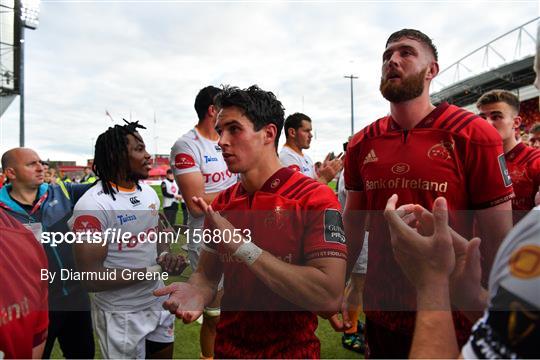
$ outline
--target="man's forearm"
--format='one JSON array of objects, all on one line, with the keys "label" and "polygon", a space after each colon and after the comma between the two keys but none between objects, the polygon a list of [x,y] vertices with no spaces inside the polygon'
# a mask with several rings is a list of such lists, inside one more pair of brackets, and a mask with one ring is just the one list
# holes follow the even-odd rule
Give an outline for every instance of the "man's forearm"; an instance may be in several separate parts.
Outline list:
[{"label": "man's forearm", "polygon": [[364,211],[356,210],[347,210],[344,214],[343,220],[345,233],[347,241],[348,254],[347,265],[347,271],[346,273],[347,279],[351,272],[360,255],[363,246],[365,234],[369,234],[365,230],[365,222],[367,216]]},{"label": "man's forearm", "polygon": [[479,210],[476,212],[480,233],[480,237],[482,240],[482,247],[481,245],[482,255],[481,262],[483,278],[483,285],[487,287],[487,280],[496,254],[504,238],[512,228],[513,224],[512,215],[511,201],[506,202],[490,208]]},{"label": "man's forearm", "polygon": [[215,284],[202,274],[196,270],[190,277],[187,282],[192,285],[198,289],[204,301],[204,305],[208,306],[212,301],[214,299],[217,292],[217,284]]},{"label": "man's forearm", "polygon": [[289,264],[279,259],[264,250],[259,258],[249,267],[251,271],[274,292],[291,302],[307,310],[315,312],[334,312],[339,309],[341,296],[344,286],[344,261],[342,272],[337,271],[336,273],[330,272],[328,274],[319,269],[309,265],[301,266]]},{"label": "man's forearm", "polygon": [[456,358],[459,353],[451,311],[448,282],[440,281],[434,281],[432,284],[421,289],[417,289],[417,307],[416,322],[412,345],[409,358]]}]

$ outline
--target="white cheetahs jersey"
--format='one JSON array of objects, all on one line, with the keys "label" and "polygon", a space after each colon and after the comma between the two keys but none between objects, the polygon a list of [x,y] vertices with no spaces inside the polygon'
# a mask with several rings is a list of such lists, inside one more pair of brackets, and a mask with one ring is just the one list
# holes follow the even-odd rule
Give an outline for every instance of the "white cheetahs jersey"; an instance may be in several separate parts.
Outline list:
[{"label": "white cheetahs jersey", "polygon": [[315,179],[316,176],[313,162],[309,156],[305,154],[301,155],[295,152],[287,146],[284,146],[279,154],[279,158],[281,162],[284,166],[288,167],[300,172],[309,177]]},{"label": "white cheetahs jersey", "polygon": [[[102,266],[109,268],[144,268],[149,266],[156,265],[157,247],[158,212],[160,207],[159,199],[156,193],[149,185],[139,182],[140,190],[136,188],[130,189],[119,188],[119,192],[115,192],[115,201],[110,194],[104,194],[101,180],[96,185],[90,188],[76,204],[73,214],[68,224],[75,233],[91,231],[101,233],[103,238],[107,239],[107,255]],[[105,310],[116,311],[128,310],[135,311],[145,309],[165,299],[153,296],[152,291],[164,285],[161,280],[152,280],[137,283],[120,289],[97,292],[94,298],[96,305]],[[122,235],[129,232],[131,236],[124,242],[118,241]]]},{"label": "white cheetahs jersey", "polygon": [[[217,141],[213,141],[203,137],[194,128],[177,140],[171,150],[170,163],[175,175],[187,174],[198,171],[202,173],[203,177],[205,193],[213,193],[222,191],[233,185],[237,182],[237,175],[230,172],[227,167],[222,155],[222,151]],[[196,218],[190,215],[188,221],[188,226],[193,229],[202,228],[204,221],[204,217]]]}]

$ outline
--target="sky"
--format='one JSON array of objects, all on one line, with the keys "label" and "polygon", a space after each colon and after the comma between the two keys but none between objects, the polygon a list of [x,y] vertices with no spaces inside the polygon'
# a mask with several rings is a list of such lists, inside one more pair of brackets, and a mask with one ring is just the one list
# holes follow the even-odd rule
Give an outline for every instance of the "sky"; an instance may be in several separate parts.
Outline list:
[{"label": "sky", "polygon": [[[350,80],[343,77],[354,73],[354,98],[355,132],[389,112],[389,106],[379,93],[381,58],[386,40],[392,32],[405,28],[419,29],[431,37],[438,49],[440,69],[444,69],[465,55],[495,38],[539,15],[539,1],[345,1],[262,2],[108,1],[42,1],[38,30],[26,30],[25,64],[26,146],[35,149],[44,160],[75,160],[81,165],[93,156],[93,145],[98,135],[123,118],[137,120],[148,128],[141,131],[150,153],[168,154],[174,141],[193,127],[197,120],[193,104],[198,90],[208,85],[230,84],[244,88],[254,84],[275,93],[284,106],[286,114],[302,111],[312,118],[315,137],[307,153],[316,161],[322,160],[329,151],[339,152],[351,131]],[[0,153],[19,145],[19,101],[15,100],[0,119]],[[508,53],[513,53],[513,43],[506,47]],[[529,29],[531,34],[536,34],[534,23]],[[107,109],[114,121],[105,115]]]}]

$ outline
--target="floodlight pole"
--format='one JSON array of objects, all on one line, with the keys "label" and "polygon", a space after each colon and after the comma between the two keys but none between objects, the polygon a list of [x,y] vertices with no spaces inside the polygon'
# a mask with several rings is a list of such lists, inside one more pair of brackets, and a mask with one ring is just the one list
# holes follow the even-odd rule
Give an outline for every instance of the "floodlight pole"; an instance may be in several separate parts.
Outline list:
[{"label": "floodlight pole", "polygon": [[24,84],[24,46],[25,41],[24,36],[24,26],[21,21],[20,32],[20,61],[19,76],[20,114],[20,121],[19,146],[24,148],[25,144],[25,121]]},{"label": "floodlight pole", "polygon": [[354,112],[353,93],[353,80],[359,78],[352,74],[348,76],[344,76],[344,78],[349,78],[350,80],[350,91],[351,109],[351,136],[354,135]]}]

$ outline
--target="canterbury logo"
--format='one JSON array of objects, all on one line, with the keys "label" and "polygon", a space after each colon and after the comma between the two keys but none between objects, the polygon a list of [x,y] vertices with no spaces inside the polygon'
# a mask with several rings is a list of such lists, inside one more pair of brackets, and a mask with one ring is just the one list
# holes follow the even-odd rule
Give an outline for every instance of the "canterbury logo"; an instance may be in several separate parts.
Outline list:
[{"label": "canterbury logo", "polygon": [[134,197],[130,197],[130,199],[129,199],[132,204],[135,205],[140,204],[140,202],[135,195]]},{"label": "canterbury logo", "polygon": [[363,164],[369,163],[370,162],[374,162],[378,161],[378,159],[373,149],[372,149],[365,158]]}]

